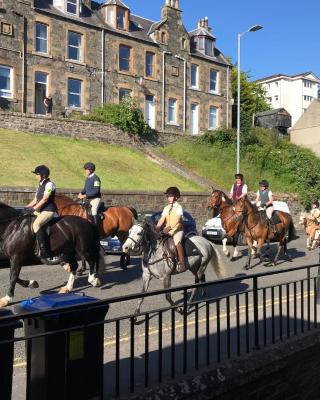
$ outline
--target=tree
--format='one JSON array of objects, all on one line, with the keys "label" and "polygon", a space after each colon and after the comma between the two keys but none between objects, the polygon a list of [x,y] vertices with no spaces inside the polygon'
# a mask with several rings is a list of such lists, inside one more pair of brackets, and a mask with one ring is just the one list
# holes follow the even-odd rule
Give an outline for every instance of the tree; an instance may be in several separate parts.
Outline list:
[{"label": "tree", "polygon": [[[246,72],[242,71],[240,75],[241,96],[241,100],[240,109],[241,107],[240,121],[241,131],[243,135],[249,134],[252,123],[252,119],[254,114],[272,109],[267,100],[266,93],[265,89],[260,85],[254,82],[249,81],[250,75]],[[237,81],[238,77],[236,68],[232,68],[232,95],[235,102],[233,109],[233,127],[236,127],[237,123],[237,111],[238,89]]]}]

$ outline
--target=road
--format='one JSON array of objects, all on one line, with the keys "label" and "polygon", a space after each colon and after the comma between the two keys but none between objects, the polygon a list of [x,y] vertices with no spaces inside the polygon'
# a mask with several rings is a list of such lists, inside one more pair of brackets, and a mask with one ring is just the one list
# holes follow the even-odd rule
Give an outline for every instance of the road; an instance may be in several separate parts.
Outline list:
[{"label": "road", "polygon": [[[296,267],[318,263],[318,251],[308,252],[305,247],[306,240],[303,234],[298,239],[289,244],[289,253],[293,259],[291,263],[282,258],[276,267],[266,266],[262,264],[256,266],[249,271],[242,270],[245,262],[246,248],[241,246],[242,257],[232,262],[221,253],[226,272],[228,277],[238,276],[242,279],[234,283],[225,283],[208,290],[208,295],[212,297],[221,296],[244,291],[252,287],[252,281],[244,278],[249,274],[271,271],[279,271],[290,268],[292,272],[259,279],[259,285],[267,287],[284,282],[306,278],[306,271],[295,271]],[[76,281],[76,290],[85,292],[85,294],[101,299],[105,299],[137,293],[141,291],[141,270],[139,257],[132,258],[131,264],[125,272],[119,268],[119,256],[106,255],[106,270],[103,276],[101,288],[92,288],[87,281],[87,274]],[[40,289],[33,290],[17,287],[15,301],[19,302],[23,299],[58,290],[66,281],[68,276],[61,266],[52,266],[35,265],[22,268],[21,278],[26,279],[36,279],[40,285]],[[150,342],[150,353],[156,354],[159,341],[159,332],[162,331],[162,346],[169,348],[172,330],[172,312],[164,312],[161,327],[157,316],[151,314],[149,330]],[[15,400],[24,399],[17,394],[21,391],[21,378],[24,374],[24,346],[20,342],[15,348],[15,388],[17,392]],[[130,326],[129,321],[122,321],[120,330],[121,356],[124,360],[121,369],[128,369],[128,357],[130,353]],[[115,323],[106,324],[105,333],[105,353],[110,365],[113,364],[115,353]],[[108,313],[108,319],[133,314],[137,300],[112,304]],[[188,340],[193,340],[195,327],[198,326],[200,336],[205,336],[205,309],[199,309],[199,326],[195,321],[194,313],[188,317]],[[135,354],[139,360],[143,359],[145,340],[145,322],[141,320],[140,324],[135,327]],[[141,311],[151,310],[168,306],[165,297],[161,295],[146,299]],[[178,286],[192,284],[194,279],[190,272],[173,277],[173,285]],[[181,343],[183,338],[183,318],[176,313],[175,324],[176,343]],[[8,267],[0,269],[1,295],[6,293],[9,271]],[[235,297],[233,296],[230,303],[231,329],[235,328],[236,320],[235,305]],[[227,324],[226,315],[227,303],[221,302],[221,329],[225,329]],[[241,325],[245,326],[245,298],[241,296],[240,301],[241,310],[240,321]],[[150,290],[162,289],[162,282],[155,280],[151,281]],[[210,311],[210,325],[213,331],[216,329],[216,315]],[[270,299],[272,295],[269,289],[267,293],[267,316],[271,315]],[[207,271],[207,281],[217,279],[213,271]],[[277,290],[275,294],[277,311],[282,300]],[[173,295],[174,301],[181,301],[181,290]],[[189,363],[195,361],[193,352],[189,358]],[[271,254],[275,253],[276,244],[272,244]],[[249,323],[252,323],[252,309],[250,309]],[[108,376],[114,376],[114,371],[108,370]],[[120,383],[127,386],[129,382],[123,382],[120,378]],[[141,365],[141,376],[143,376],[143,366]],[[259,261],[254,260],[253,266]],[[222,250],[221,246],[217,245],[218,249]],[[262,308],[259,312],[262,316]],[[137,384],[143,384],[137,380]],[[301,294],[300,299],[305,295]],[[212,345],[216,346],[213,340]]]}]

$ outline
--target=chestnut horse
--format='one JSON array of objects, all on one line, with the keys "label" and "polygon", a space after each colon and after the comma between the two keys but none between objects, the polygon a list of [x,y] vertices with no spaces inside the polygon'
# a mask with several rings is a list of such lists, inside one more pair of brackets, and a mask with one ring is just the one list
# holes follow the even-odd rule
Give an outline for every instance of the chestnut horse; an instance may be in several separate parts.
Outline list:
[{"label": "chestnut horse", "polygon": [[[103,217],[99,227],[100,233],[102,237],[117,236],[122,245],[125,242],[128,236],[128,232],[137,217],[137,211],[132,207],[126,207],[110,206],[102,213]],[[66,196],[60,195],[56,195],[55,202],[59,216],[72,215],[79,216],[90,221],[86,207]],[[130,261],[130,257],[122,253],[120,261],[121,268],[125,269]],[[78,270],[79,274],[86,268],[84,263],[83,268]]]},{"label": "chestnut horse", "polygon": [[233,255],[230,261],[234,261],[239,255],[237,245],[240,232],[244,230],[240,228],[241,223],[234,211],[231,200],[227,197],[225,193],[219,190],[213,190],[213,191],[207,202],[207,206],[211,209],[219,209],[221,221],[223,227],[226,232],[226,236],[223,240],[223,251],[226,256],[229,257],[230,253],[226,246],[228,238],[231,238],[234,250]]},{"label": "chestnut horse", "polygon": [[[257,240],[257,256],[263,261],[261,250],[264,243],[271,240],[279,242],[278,249],[272,264],[275,265],[278,260],[281,250],[283,250],[286,255],[288,260],[292,261],[290,256],[288,255],[287,246],[287,235],[288,237],[288,241],[292,240],[295,236],[295,230],[292,218],[290,214],[280,211],[274,211],[277,217],[279,222],[275,224],[275,233],[271,228],[256,206],[250,202],[246,195],[245,197],[238,200],[235,205],[235,213],[240,217],[242,217],[249,249],[252,249],[253,242]],[[248,258],[244,269],[250,269],[251,257],[251,252],[248,250]]]}]

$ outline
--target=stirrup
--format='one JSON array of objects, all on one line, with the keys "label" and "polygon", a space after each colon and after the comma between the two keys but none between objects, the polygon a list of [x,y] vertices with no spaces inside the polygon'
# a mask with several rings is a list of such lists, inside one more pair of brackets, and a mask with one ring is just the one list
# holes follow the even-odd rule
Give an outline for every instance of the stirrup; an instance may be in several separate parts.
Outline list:
[{"label": "stirrup", "polygon": [[176,266],[176,271],[180,273],[184,272],[188,270],[188,268],[185,263],[183,265],[179,260]]}]

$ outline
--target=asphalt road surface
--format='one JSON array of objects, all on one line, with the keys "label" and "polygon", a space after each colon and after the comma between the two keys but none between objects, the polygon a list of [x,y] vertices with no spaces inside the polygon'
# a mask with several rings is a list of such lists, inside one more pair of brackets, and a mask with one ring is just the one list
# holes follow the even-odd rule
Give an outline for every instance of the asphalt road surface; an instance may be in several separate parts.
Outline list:
[{"label": "asphalt road surface", "polygon": [[[252,279],[246,279],[246,275],[264,272],[279,271],[290,268],[290,272],[279,275],[274,275],[259,279],[259,284],[266,287],[281,283],[306,278],[306,271],[294,271],[297,267],[318,263],[318,250],[310,252],[305,249],[306,238],[302,233],[299,238],[287,245],[293,261],[289,262],[282,256],[277,266],[267,266],[263,263],[258,265],[258,260],[253,260],[253,267],[249,272],[243,269],[247,252],[245,247],[240,247],[242,255],[236,261],[232,262],[223,255],[221,245],[217,245],[224,263],[227,277],[240,276],[241,280],[234,282],[223,283],[208,289],[207,293],[209,297],[223,296],[252,289]],[[87,282],[87,274],[77,279],[74,289],[99,299],[107,299],[141,292],[141,262],[140,257],[133,257],[127,270],[123,271],[119,266],[119,256],[113,255],[106,255],[106,271],[102,278],[102,287],[93,289]],[[40,285],[39,289],[31,290],[17,286],[15,300],[16,304],[26,298],[56,291],[67,282],[68,275],[61,266],[32,265],[23,268],[21,274],[22,279],[36,279]],[[158,316],[150,319],[149,333],[150,337],[150,351],[156,353],[159,340],[159,330],[163,335],[162,340],[164,348],[172,338],[172,312],[164,312],[160,328]],[[20,343],[15,346],[15,363],[14,400],[22,400],[25,364],[24,345]],[[130,352],[130,321],[121,321],[121,356],[124,360],[123,369],[128,368],[128,356]],[[126,315],[131,315],[134,311],[136,304],[136,300],[111,304],[107,317],[111,319]],[[105,352],[110,365],[114,359],[115,329],[115,323],[110,323],[105,326]],[[145,324],[142,320],[135,328],[135,353],[142,359],[144,352],[145,338],[144,334]],[[164,295],[147,298],[142,307],[142,312],[168,306]],[[187,272],[172,278],[172,286],[188,285],[193,283],[193,277],[191,273]],[[8,286],[9,268],[2,267],[0,271],[0,295],[4,295]],[[231,324],[231,328],[236,326],[235,301],[234,297],[230,304],[231,314],[231,321],[227,322],[225,318],[221,320],[221,329],[225,328],[227,323]],[[175,321],[175,333],[177,343],[182,341],[183,332],[182,327],[182,317],[176,314]],[[198,334],[202,337],[205,333],[205,310],[200,308],[199,315],[200,324]],[[189,329],[193,332],[188,334],[188,340],[192,340],[194,333],[195,317],[193,313],[188,318]],[[162,289],[162,282],[152,279],[150,286],[150,290]],[[208,281],[217,279],[213,271],[208,270],[206,275]],[[272,293],[269,289],[266,293],[268,302],[271,296],[280,298],[278,292]],[[181,302],[181,290],[173,294],[173,300]],[[226,303],[221,303],[221,314],[225,316]],[[271,255],[275,254],[277,244],[272,244]],[[245,297],[240,297],[240,305],[244,309]],[[113,376],[114,372],[110,369],[107,373],[108,377]],[[244,324],[244,312],[240,317],[240,323]],[[304,299],[303,287],[299,299]],[[126,385],[129,383],[120,381],[121,385]],[[268,308],[267,314],[271,314],[271,308]],[[277,307],[283,303],[279,299]],[[311,274],[316,275],[317,268]],[[193,354],[188,359],[192,362]],[[137,384],[144,384],[137,379]],[[210,323],[215,321],[213,316]]]}]

